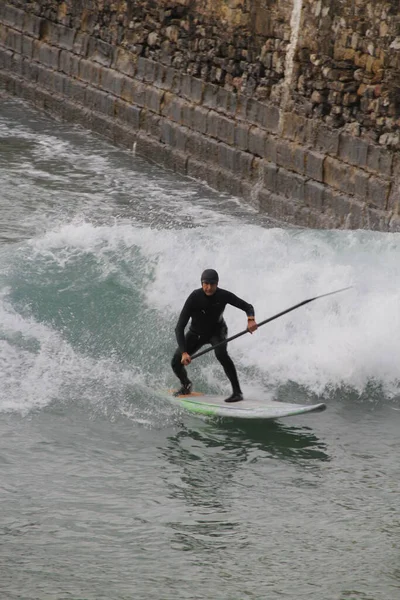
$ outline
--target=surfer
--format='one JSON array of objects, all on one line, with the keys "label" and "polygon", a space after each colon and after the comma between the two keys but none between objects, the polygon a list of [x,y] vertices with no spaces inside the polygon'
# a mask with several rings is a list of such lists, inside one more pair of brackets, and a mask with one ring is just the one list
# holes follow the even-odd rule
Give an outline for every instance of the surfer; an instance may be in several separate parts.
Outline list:
[{"label": "surfer", "polygon": [[[205,344],[215,345],[226,340],[228,331],[226,323],[222,317],[227,303],[246,312],[248,321],[248,332],[253,333],[258,327],[255,319],[253,306],[238,297],[231,292],[218,287],[219,277],[217,272],[213,269],[206,269],[201,276],[201,288],[194,290],[187,299],[180,314],[175,330],[178,347],[172,359],[171,365],[174,372],[181,382],[181,387],[174,395],[187,395],[191,393],[192,384],[187,375],[186,367],[191,361],[191,356]],[[232,393],[224,402],[235,402],[243,400],[243,396],[240,386],[235,366],[227,351],[227,342],[215,348],[215,356],[221,364],[232,386]],[[191,318],[189,329],[185,335],[185,328]]]}]

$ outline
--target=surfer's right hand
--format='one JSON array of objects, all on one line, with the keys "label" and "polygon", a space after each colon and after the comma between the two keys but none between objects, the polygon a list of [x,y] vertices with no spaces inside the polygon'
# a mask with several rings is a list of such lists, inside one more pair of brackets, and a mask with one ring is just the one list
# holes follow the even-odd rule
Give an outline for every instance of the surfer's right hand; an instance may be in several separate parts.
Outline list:
[{"label": "surfer's right hand", "polygon": [[181,363],[181,364],[185,365],[185,366],[191,363],[191,359],[190,355],[186,352],[184,352],[183,354],[182,352]]}]

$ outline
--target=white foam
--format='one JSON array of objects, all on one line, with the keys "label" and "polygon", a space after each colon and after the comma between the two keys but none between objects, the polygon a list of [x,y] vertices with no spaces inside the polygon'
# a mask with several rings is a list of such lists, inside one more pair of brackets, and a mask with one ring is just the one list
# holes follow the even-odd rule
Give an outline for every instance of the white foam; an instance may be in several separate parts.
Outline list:
[{"label": "white foam", "polygon": [[[400,353],[399,318],[400,292],[400,236],[396,234],[375,234],[367,232],[323,232],[264,229],[254,226],[240,226],[181,232],[171,236],[162,236],[158,241],[159,256],[154,274],[156,279],[148,292],[148,300],[161,311],[166,311],[176,316],[189,292],[199,286],[200,272],[207,267],[216,268],[220,274],[220,286],[228,289],[255,305],[258,320],[262,320],[306,299],[347,286],[354,286],[350,291],[316,301],[266,325],[252,336],[246,335],[230,344],[230,351],[243,366],[255,367],[264,379],[277,384],[294,381],[318,393],[332,387],[350,386],[361,392],[372,379],[383,384],[387,393],[396,393],[398,389],[398,357]],[[246,320],[241,312],[228,307],[226,313],[231,335],[246,328]]]},{"label": "white foam", "polygon": [[[263,228],[253,225],[238,224],[174,230],[160,230],[115,222],[113,226],[94,226],[89,223],[68,224],[32,242],[33,254],[45,256],[61,265],[84,253],[94,255],[106,274],[110,269],[123,271],[122,265],[130,265],[142,283],[148,305],[167,319],[167,327],[173,337],[173,325],[187,295],[200,284],[199,277],[204,268],[213,267],[220,272],[220,286],[230,290],[255,305],[258,320],[263,320],[306,299],[347,286],[354,286],[351,290],[313,302],[265,326],[252,336],[246,335],[230,344],[230,351],[242,367],[255,367],[261,380],[279,385],[292,380],[318,393],[333,387],[350,386],[361,392],[371,380],[382,383],[388,394],[397,390],[400,337],[396,335],[400,325],[398,306],[400,299],[400,236],[396,234],[375,234],[367,232],[320,232]],[[230,335],[246,328],[246,318],[241,311],[228,307],[226,313]],[[125,274],[124,285],[130,286],[130,276]],[[138,268],[138,250],[142,263]]]}]

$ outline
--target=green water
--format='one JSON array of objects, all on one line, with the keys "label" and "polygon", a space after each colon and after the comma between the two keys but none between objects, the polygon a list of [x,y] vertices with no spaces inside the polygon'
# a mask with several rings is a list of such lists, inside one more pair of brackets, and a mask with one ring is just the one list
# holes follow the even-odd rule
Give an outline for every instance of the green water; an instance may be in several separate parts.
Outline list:
[{"label": "green water", "polygon": [[[395,600],[400,590],[399,455],[400,398],[398,370],[400,314],[400,235],[365,232],[324,232],[285,229],[260,218],[248,207],[192,181],[161,170],[138,157],[112,147],[89,133],[48,119],[17,102],[0,97],[0,503],[0,598],[7,600],[241,599]],[[267,399],[301,403],[326,402],[327,411],[268,423],[202,419],[175,407],[158,391],[176,385],[169,363],[175,348],[173,331],[180,308],[206,266],[219,269],[221,284],[254,304],[259,321],[311,296],[352,284],[350,292],[316,302],[230,344],[245,394],[254,390]],[[226,393],[230,389],[218,364],[210,353],[189,368],[197,389],[210,393]],[[226,309],[230,335],[243,329],[246,318],[239,310]]]}]

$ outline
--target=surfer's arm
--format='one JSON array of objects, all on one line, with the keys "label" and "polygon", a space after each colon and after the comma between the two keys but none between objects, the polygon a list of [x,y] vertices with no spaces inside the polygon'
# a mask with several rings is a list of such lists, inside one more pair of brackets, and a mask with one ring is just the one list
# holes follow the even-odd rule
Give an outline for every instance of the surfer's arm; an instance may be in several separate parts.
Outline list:
[{"label": "surfer's arm", "polygon": [[250,304],[246,302],[242,299],[238,297],[234,294],[230,292],[227,292],[228,296],[227,303],[235,307],[244,311],[247,316],[248,326],[247,328],[250,333],[253,333],[258,327],[255,318],[255,314],[254,307]]},{"label": "surfer's arm", "polygon": [[179,317],[177,324],[175,328],[175,333],[178,346],[182,354],[186,353],[185,328],[191,316],[191,303],[192,294],[187,299],[183,307]]}]

